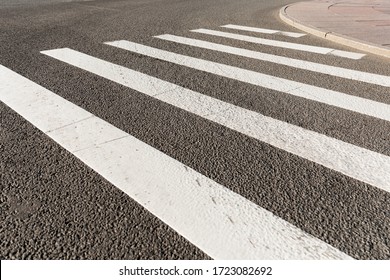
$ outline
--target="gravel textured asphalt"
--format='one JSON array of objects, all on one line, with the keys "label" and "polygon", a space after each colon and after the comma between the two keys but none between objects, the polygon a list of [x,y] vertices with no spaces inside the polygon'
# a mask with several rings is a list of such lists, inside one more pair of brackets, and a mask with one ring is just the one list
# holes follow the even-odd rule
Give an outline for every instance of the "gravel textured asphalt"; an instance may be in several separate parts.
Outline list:
[{"label": "gravel textured asphalt", "polygon": [[[251,85],[107,46],[103,42],[125,39],[165,50],[252,70],[389,104],[390,98],[388,88],[329,76],[279,65],[167,42],[151,37],[163,34],[180,35],[273,54],[390,76],[389,59],[368,55],[359,61],[264,46],[188,32],[193,29],[204,28],[223,30],[220,26],[228,23],[298,32],[278,19],[279,8],[294,1],[239,0],[208,0],[50,1],[8,1],[0,0],[0,63],[57,94],[230,189],[325,242],[358,259],[390,259],[390,194],[384,191],[292,154],[92,74],[40,54],[44,50],[68,47],[176,84],[282,121],[297,125],[366,149],[390,156],[390,126],[389,122],[283,93]],[[0,221],[0,259],[209,259],[207,255],[123,193],[5,105],[0,102]],[[308,35],[294,42],[353,51],[357,51]],[[264,38],[289,41],[293,39],[274,35],[260,35]],[[261,36],[252,32],[235,31],[240,34]]]}]

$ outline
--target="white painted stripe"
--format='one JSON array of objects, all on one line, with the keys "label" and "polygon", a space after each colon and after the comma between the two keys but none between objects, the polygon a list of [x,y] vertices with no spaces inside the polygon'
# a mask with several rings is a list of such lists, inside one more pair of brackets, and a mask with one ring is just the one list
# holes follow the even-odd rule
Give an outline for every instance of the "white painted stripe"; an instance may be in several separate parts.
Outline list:
[{"label": "white painted stripe", "polygon": [[229,24],[227,25],[220,26],[222,27],[232,29],[247,31],[259,33],[268,34],[280,34],[286,36],[295,38],[299,38],[305,36],[306,34],[301,33],[289,32],[277,30],[268,29],[252,27]]},{"label": "white painted stripe", "polygon": [[364,72],[338,67],[306,61],[268,54],[255,51],[218,44],[205,41],[172,35],[167,34],[163,35],[155,36],[157,38],[173,42],[207,49],[255,59],[279,64],[301,69],[330,75],[378,85],[388,87],[390,87],[390,77],[371,73]]},{"label": "white painted stripe", "polygon": [[343,93],[301,83],[252,71],[239,68],[223,64],[208,61],[178,54],[126,41],[116,41],[105,44],[110,45],[134,52],[181,65],[214,74],[259,86],[282,92],[296,96],[319,102],[378,118],[388,121],[390,121],[390,105],[389,105]]},{"label": "white painted stripe", "polygon": [[[212,257],[219,259],[349,259],[350,257],[320,240],[315,238],[246,199],[179,162],[95,116],[3,66],[0,66],[0,100],[10,107],[40,129],[42,123],[50,119],[52,132],[48,135],[117,187],[123,191],[164,222]],[[156,88],[151,85],[143,84],[146,90],[154,92]],[[45,113],[40,121],[34,114],[38,111]],[[144,75],[138,74],[134,78],[144,77]],[[81,118],[76,122],[75,114]],[[85,116],[89,116],[88,120],[81,120]],[[26,98],[33,103],[25,102]],[[136,78],[133,83],[137,83]]]},{"label": "white painted stripe", "polygon": [[337,50],[330,48],[320,47],[316,46],[293,43],[281,41],[267,39],[242,35],[231,33],[212,30],[206,29],[198,29],[190,31],[193,32],[204,34],[239,40],[247,42],[271,46],[302,51],[320,54],[328,54],[345,58],[354,59],[360,59],[366,55],[364,54]]},{"label": "white painted stripe", "polygon": [[[47,133],[59,127],[63,127],[92,117],[92,115],[85,111],[81,111],[74,107],[71,103],[67,102],[57,95],[50,95],[49,97],[43,89],[37,86],[32,87],[30,82],[26,79],[21,79],[19,75],[15,74],[11,74],[10,70],[0,65],[0,81],[1,101],[2,101],[16,111],[23,117],[27,119],[43,132]],[[61,108],[61,114],[58,114],[59,110],[58,108]],[[50,114],[50,118],[46,117]],[[21,96],[24,98],[17,98]]]},{"label": "white painted stripe", "polygon": [[[42,52],[42,53],[121,84],[126,79],[126,85],[143,93],[170,104],[240,132],[254,138],[332,169],[354,178],[390,192],[390,157],[308,130],[260,114],[201,94],[159,79],[110,63],[70,49],[58,49]],[[153,89],[163,88],[177,87],[169,91],[163,91],[152,94]],[[145,83],[143,88],[139,87],[137,82],[141,80],[149,79],[149,83]],[[110,72],[109,76],[105,74]]]}]

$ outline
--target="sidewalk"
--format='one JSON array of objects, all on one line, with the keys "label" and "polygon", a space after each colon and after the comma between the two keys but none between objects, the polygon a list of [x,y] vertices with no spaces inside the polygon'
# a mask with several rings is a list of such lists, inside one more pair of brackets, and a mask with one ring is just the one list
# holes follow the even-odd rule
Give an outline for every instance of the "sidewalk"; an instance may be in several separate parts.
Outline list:
[{"label": "sidewalk", "polygon": [[361,50],[390,58],[390,0],[315,0],[317,1],[300,2],[283,7],[280,11],[280,16],[283,21],[297,28],[312,34]]}]

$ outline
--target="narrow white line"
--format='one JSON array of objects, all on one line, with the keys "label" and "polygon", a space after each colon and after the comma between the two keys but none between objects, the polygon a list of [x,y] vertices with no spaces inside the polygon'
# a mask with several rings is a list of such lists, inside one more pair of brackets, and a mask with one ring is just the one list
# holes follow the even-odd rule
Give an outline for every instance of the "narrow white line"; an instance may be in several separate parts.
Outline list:
[{"label": "narrow white line", "polygon": [[275,40],[271,40],[262,38],[248,36],[231,33],[212,30],[204,29],[198,29],[190,31],[193,32],[228,38],[259,44],[277,47],[290,49],[309,52],[320,54],[326,54],[333,55],[345,58],[354,59],[360,59],[366,55],[364,54],[344,51],[338,50],[335,53],[335,49],[328,48],[309,45],[306,45]]},{"label": "narrow white line", "polygon": [[273,55],[250,50],[223,45],[200,40],[166,34],[164,35],[154,36],[157,38],[177,43],[213,50],[250,58],[279,64],[301,69],[330,75],[378,85],[388,87],[390,87],[390,77],[371,73],[364,72],[338,67],[332,66],[306,61],[294,59],[286,57]]},{"label": "narrow white line", "polygon": [[[47,55],[72,65],[122,84],[122,77],[128,77],[127,86],[150,96],[235,130],[254,138],[312,161],[356,179],[390,192],[390,157],[308,130],[260,114],[201,94],[132,70],[93,57],[70,49],[59,49],[41,52]],[[149,92],[151,88],[167,88],[176,87],[172,91],[154,95]],[[141,79],[150,81],[144,88],[139,87],[137,82]],[[117,70],[116,75],[109,74],[110,79],[105,73],[113,69]]]},{"label": "narrow white line", "polygon": [[286,36],[295,38],[299,38],[305,36],[306,34],[301,33],[289,32],[277,30],[267,29],[252,27],[243,26],[237,25],[230,24],[221,26],[222,27],[232,29],[247,31],[259,33],[268,34],[280,34]]},{"label": "narrow white line", "polygon": [[370,100],[314,86],[264,74],[227,65],[208,61],[178,54],[126,41],[114,41],[107,44],[137,53],[174,63],[195,69],[218,75],[259,86],[282,92],[296,96],[338,107],[385,120],[390,122],[390,105],[385,104]]},{"label": "narrow white line", "polygon": [[[306,233],[280,218],[179,162],[93,115],[93,124],[88,121],[62,127],[54,140],[69,151],[82,146],[91,147],[75,153],[74,155],[132,198],[195,245],[214,258],[221,259],[350,259],[350,257],[322,241]],[[36,118],[35,111],[44,111],[43,119],[61,119],[54,125],[58,127],[65,123],[71,123],[75,120],[69,110],[79,116],[92,115],[81,108],[59,97],[52,92],[30,81],[5,67],[0,66],[0,85],[7,83],[7,87],[0,87],[0,100],[39,128],[43,122]],[[125,137],[106,143],[106,139],[112,137],[111,133]],[[40,103],[34,102],[30,104],[24,102],[26,97],[32,100],[39,99]],[[154,90],[145,84],[148,90]]]}]

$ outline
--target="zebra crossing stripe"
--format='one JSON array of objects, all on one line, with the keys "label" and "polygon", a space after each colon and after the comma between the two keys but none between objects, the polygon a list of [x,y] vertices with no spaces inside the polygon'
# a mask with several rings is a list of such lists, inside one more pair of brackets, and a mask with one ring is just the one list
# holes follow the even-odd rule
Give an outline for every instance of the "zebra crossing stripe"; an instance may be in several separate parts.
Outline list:
[{"label": "zebra crossing stripe", "polygon": [[187,45],[231,54],[259,60],[266,61],[300,69],[307,70],[315,72],[358,81],[374,84],[387,87],[390,87],[390,77],[388,76],[381,75],[353,70],[349,69],[301,60],[286,57],[263,53],[255,51],[239,48],[209,42],[190,38],[166,34],[165,35],[153,36],[155,37],[164,40]]},{"label": "zebra crossing stripe", "polygon": [[131,42],[123,40],[119,41],[105,43],[106,44],[151,57],[159,59],[213,74],[274,90],[296,96],[323,103],[333,106],[363,114],[388,121],[390,121],[390,105],[330,90],[310,85],[264,74],[227,65],[187,56],[174,53]]},{"label": "zebra crossing stripe", "polygon": [[[232,129],[286,151],[356,179],[390,192],[390,157],[305,129],[298,126],[277,120],[260,114],[178,86],[173,84],[88,55],[66,48],[46,51],[42,53],[59,60],[131,88],[162,101]],[[138,85],[138,80],[148,80],[148,83],[144,83],[144,89]],[[177,87],[169,92],[163,89]],[[136,49],[142,50],[142,45],[137,45]],[[160,89],[160,93],[156,93],[153,89]]]},{"label": "zebra crossing stripe", "polygon": [[[0,100],[50,137],[106,179],[131,197],[152,213],[210,256],[217,259],[351,259],[346,254],[305,232],[201,174],[86,111],[5,67],[0,65]],[[73,58],[75,53],[66,51],[66,54]],[[153,92],[155,88],[151,85],[146,90]]]},{"label": "zebra crossing stripe", "polygon": [[320,47],[316,46],[293,43],[282,41],[273,40],[243,35],[231,33],[212,30],[206,29],[198,29],[190,31],[193,32],[215,36],[233,39],[248,42],[270,46],[283,48],[314,53],[321,54],[327,54],[356,60],[361,58],[365,56],[365,54],[343,51],[330,48]]},{"label": "zebra crossing stripe", "polygon": [[286,36],[295,38],[299,38],[305,36],[306,34],[301,33],[289,32],[277,30],[268,29],[253,27],[244,26],[238,25],[228,24],[221,26],[221,27],[239,30],[254,32],[258,33],[269,34],[280,34]]}]

